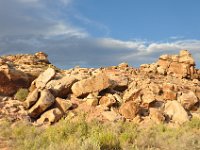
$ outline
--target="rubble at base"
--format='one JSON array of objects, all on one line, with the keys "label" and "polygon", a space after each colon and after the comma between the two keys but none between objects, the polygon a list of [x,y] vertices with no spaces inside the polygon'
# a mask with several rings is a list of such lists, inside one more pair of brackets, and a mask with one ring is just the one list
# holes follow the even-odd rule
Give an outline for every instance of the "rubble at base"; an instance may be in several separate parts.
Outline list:
[{"label": "rubble at base", "polygon": [[[81,68],[77,67],[69,70],[62,70],[62,73],[52,68],[49,68],[41,73],[32,83],[29,88],[30,92],[27,98],[23,103],[21,101],[19,104],[23,109],[25,116],[37,124],[52,124],[60,120],[59,119],[67,117],[71,113],[75,115],[70,119],[74,119],[84,112],[88,121],[95,119],[103,122],[108,121],[128,120],[137,123],[149,122],[160,123],[168,123],[181,124],[187,122],[193,117],[200,117],[200,70],[195,68],[195,63],[190,53],[186,50],[181,50],[179,55],[162,55],[156,63],[150,64],[144,64],[137,68],[130,67],[127,63],[122,63],[117,66],[113,66],[99,69],[87,68]],[[0,117],[8,115],[3,111],[11,109],[12,106],[7,106],[6,101],[0,100]],[[6,71],[6,69],[2,70],[3,63],[0,67],[0,79],[9,78],[9,74],[1,73]],[[47,61],[46,57],[40,54],[45,64]],[[7,85],[15,83],[11,81],[6,81]],[[5,92],[4,94],[11,94],[3,89],[0,92]],[[21,80],[24,81],[28,80],[25,75]],[[19,114],[17,110],[13,110],[15,114]],[[18,78],[19,73],[16,71],[16,78]],[[14,104],[17,100],[13,100]],[[11,75],[14,76],[15,72]],[[18,119],[24,119],[22,117]]]}]

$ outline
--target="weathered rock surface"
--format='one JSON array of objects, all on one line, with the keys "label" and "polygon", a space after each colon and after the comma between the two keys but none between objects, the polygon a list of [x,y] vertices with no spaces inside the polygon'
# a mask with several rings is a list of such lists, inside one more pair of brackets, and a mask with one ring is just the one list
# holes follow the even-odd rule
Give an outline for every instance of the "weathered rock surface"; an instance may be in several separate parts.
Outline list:
[{"label": "weathered rock surface", "polygon": [[105,107],[109,107],[115,104],[116,102],[115,98],[112,94],[108,94],[106,95],[101,97],[99,101],[99,103],[100,105]]},{"label": "weathered rock surface", "polygon": [[51,124],[56,122],[61,118],[63,114],[61,110],[57,108],[52,108],[54,109],[51,109],[42,114],[41,117],[37,120],[37,124]]},{"label": "weathered rock surface", "polygon": [[182,78],[186,78],[184,77],[190,78],[194,76],[194,71],[195,73],[194,67],[195,65],[194,60],[191,55],[187,50],[182,50],[179,55],[167,55],[161,56],[158,62],[157,62],[159,67],[163,69],[168,75],[171,75]]},{"label": "weathered rock surface", "polygon": [[72,106],[73,105],[71,101],[69,100],[64,99],[57,97],[55,100],[55,105],[54,106],[58,108],[64,113],[66,113]]},{"label": "weathered rock surface", "polygon": [[100,73],[95,76],[93,76],[87,79],[85,79],[75,83],[72,87],[72,90],[73,94],[77,96],[78,97],[86,95],[90,93],[97,92],[99,92],[109,87],[110,86],[110,82],[108,77],[107,77],[105,73]]},{"label": "weathered rock surface", "polygon": [[89,94],[85,99],[87,104],[90,106],[97,106],[99,102],[98,97],[94,94]]},{"label": "weathered rock surface", "polygon": [[[96,119],[102,122],[106,121],[129,120],[140,124],[148,122],[159,123],[170,123],[181,124],[189,120],[193,117],[198,116],[200,107],[200,70],[195,68],[195,63],[190,53],[186,50],[182,50],[178,55],[162,55],[156,63],[150,64],[142,64],[139,69],[131,67],[126,63],[122,63],[117,66],[112,66],[98,69],[90,68],[83,68],[77,67],[67,70],[59,70],[52,66],[47,66],[48,62],[47,57],[44,53],[37,53],[34,55],[21,56],[19,60],[18,57],[7,57],[0,60],[1,65],[0,68],[0,94],[14,93],[20,87],[26,83],[33,81],[29,89],[30,93],[24,103],[20,102],[20,110],[24,111],[32,120],[40,124],[46,123],[51,124],[56,122],[63,117],[70,118],[70,114],[74,114],[70,119],[76,119],[79,114],[86,114],[86,120],[91,120]],[[9,116],[9,113],[14,114],[18,114],[18,108],[14,108],[13,105],[7,104],[7,98],[0,100],[0,117]],[[32,71],[29,76],[27,69],[19,68],[20,64],[31,66],[34,64],[37,66],[43,66],[43,71],[41,68],[34,77]],[[9,66],[7,62],[13,62],[18,65]],[[24,59],[29,57],[29,60]],[[29,88],[30,82],[27,86]]]},{"label": "weathered rock surface", "polygon": [[157,123],[163,123],[165,121],[165,117],[163,112],[161,110],[154,108],[150,108],[149,111],[149,115],[151,119]]},{"label": "weathered rock surface", "polygon": [[42,91],[41,90],[41,94],[39,99],[33,107],[30,107],[32,108],[28,111],[30,116],[34,118],[36,118],[41,115],[44,111],[54,103],[55,99],[53,95],[47,90],[46,89]]},{"label": "weathered rock surface", "polygon": [[45,53],[40,52],[33,55],[24,54],[12,55],[4,56],[0,57],[0,95],[6,95],[4,96],[13,95],[20,88],[28,88],[33,80],[38,77],[40,73],[44,71],[50,64]]},{"label": "weathered rock surface", "polygon": [[33,92],[29,93],[29,94],[25,102],[24,101],[24,106],[27,110],[28,109],[37,102],[39,95],[39,90],[37,89],[36,88]]},{"label": "weathered rock surface", "polygon": [[185,109],[190,110],[198,101],[198,100],[194,92],[190,91],[183,91],[182,94],[178,99],[182,105]]},{"label": "weathered rock surface", "polygon": [[32,83],[36,85],[34,86],[39,89],[43,89],[50,80],[54,77],[56,73],[54,69],[50,68],[48,68],[48,69],[44,71],[44,72],[40,74],[38,78]]},{"label": "weathered rock surface", "polygon": [[51,80],[51,81],[47,83],[46,88],[50,90],[54,95],[54,96],[63,97],[67,97],[67,96],[71,90],[71,86],[78,80],[76,78],[69,76],[64,76],[63,78],[56,80]]},{"label": "weathered rock surface", "polygon": [[164,109],[165,114],[167,114],[172,121],[176,123],[182,124],[183,123],[189,121],[189,117],[187,113],[180,103],[177,101],[168,101],[165,105],[165,111]]},{"label": "weathered rock surface", "polygon": [[120,114],[123,116],[127,119],[134,119],[136,116],[139,110],[138,106],[135,102],[131,101],[129,101],[123,104],[122,105],[119,109]]},{"label": "weathered rock surface", "polygon": [[24,109],[23,104],[23,103],[17,100],[14,100],[10,97],[3,97],[5,98],[0,97],[0,120],[3,119],[7,119],[12,122],[18,121],[20,120],[29,121],[31,120],[30,116],[29,116],[27,111]]}]

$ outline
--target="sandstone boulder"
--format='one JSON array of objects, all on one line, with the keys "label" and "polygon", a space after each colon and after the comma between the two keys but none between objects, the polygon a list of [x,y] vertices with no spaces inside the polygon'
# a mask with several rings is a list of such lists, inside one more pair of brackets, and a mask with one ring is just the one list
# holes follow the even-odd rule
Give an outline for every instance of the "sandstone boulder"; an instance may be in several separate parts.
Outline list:
[{"label": "sandstone boulder", "polygon": [[156,100],[155,95],[150,89],[143,89],[142,92],[143,92],[142,99],[143,104],[149,104],[154,101]]},{"label": "sandstone boulder", "polygon": [[105,72],[107,76],[112,83],[112,88],[118,91],[123,91],[128,88],[129,80],[130,79],[126,76],[127,75],[123,73],[119,70],[114,69],[110,68],[112,69],[106,69]]},{"label": "sandstone boulder", "polygon": [[177,101],[167,101],[167,103],[165,105],[165,111],[164,109],[165,114],[167,114],[171,120],[172,122],[176,123],[181,124],[185,122],[189,121],[189,117],[187,113],[180,103]]},{"label": "sandstone boulder", "polygon": [[159,73],[163,75],[172,75],[176,77],[183,78],[193,78],[197,77],[196,72],[194,68],[195,64],[194,60],[191,55],[187,50],[182,50],[179,55],[164,55],[160,56],[160,57],[157,63],[158,64],[157,71]]},{"label": "sandstone boulder", "polygon": [[163,99],[166,100],[176,100],[177,98],[177,93],[176,93],[174,85],[170,83],[165,83],[163,86]]},{"label": "sandstone boulder", "polygon": [[171,66],[168,68],[167,74],[176,76],[182,78],[184,78],[190,75],[190,65],[188,64],[181,63],[177,62],[173,62],[169,65]]},{"label": "sandstone boulder", "polygon": [[66,113],[72,106],[73,105],[71,101],[69,100],[63,99],[58,97],[55,99],[55,103],[54,106],[58,108],[64,113]]},{"label": "sandstone boulder", "polygon": [[35,55],[29,54],[18,54],[16,55],[12,55],[2,56],[0,59],[0,94],[2,95],[9,96],[15,94],[19,88],[28,88],[34,79],[38,77],[40,73],[44,71],[48,66],[50,63],[47,58],[47,56],[45,53],[43,58]]},{"label": "sandstone boulder", "polygon": [[48,69],[44,71],[44,72],[40,74],[38,78],[31,84],[33,84],[37,87],[35,88],[42,89],[43,89],[50,80],[54,77],[56,73],[54,69],[50,68],[48,68]]},{"label": "sandstone boulder", "polygon": [[190,91],[184,91],[186,92],[182,92],[182,94],[178,99],[179,101],[185,109],[190,110],[198,101],[198,100],[194,92]]},{"label": "sandstone boulder", "polygon": [[139,110],[138,104],[136,104],[136,103],[132,101],[127,101],[129,102],[124,102],[126,103],[122,104],[119,110],[119,113],[127,119],[134,119],[136,116]]},{"label": "sandstone boulder", "polygon": [[72,89],[73,94],[78,97],[82,96],[87,95],[90,93],[99,92],[109,87],[110,85],[110,81],[106,75],[105,73],[100,73],[95,76],[90,77],[90,78],[79,81],[73,84]]},{"label": "sandstone boulder", "polygon": [[39,97],[39,90],[37,89],[36,88],[33,92],[29,93],[29,94],[25,101],[24,102],[24,106],[27,110],[28,109],[37,102],[37,101]]},{"label": "sandstone boulder", "polygon": [[67,76],[66,76],[62,78],[57,80],[52,80],[47,83],[46,88],[50,90],[54,96],[61,97],[67,97],[67,96],[71,89],[71,86],[78,80],[73,77]]},{"label": "sandstone boulder", "polygon": [[181,50],[179,56],[180,54],[179,61],[181,63],[183,63],[188,64],[192,66],[196,65],[195,64],[195,62],[193,58],[190,53],[186,50]]},{"label": "sandstone boulder", "polygon": [[41,117],[37,120],[37,124],[49,124],[49,125],[58,121],[62,116],[63,115],[60,109],[56,108],[52,108],[54,109],[51,109],[42,114]]},{"label": "sandstone boulder", "polygon": [[33,118],[37,118],[39,116],[48,108],[54,103],[55,99],[54,97],[48,90],[44,89],[45,90],[41,91],[41,95],[39,99],[36,103],[36,104],[31,107],[28,112],[29,112],[29,115]]},{"label": "sandstone boulder", "polygon": [[0,94],[3,95],[13,95],[18,89],[23,87],[26,88],[29,86],[30,82],[28,76],[28,75],[21,71],[14,68],[12,68],[7,65],[4,65],[0,66]]},{"label": "sandstone boulder", "polygon": [[115,104],[116,102],[115,97],[111,94],[107,93],[109,94],[105,94],[107,95],[101,97],[99,101],[99,104],[102,106],[109,107]]},{"label": "sandstone boulder", "polygon": [[132,101],[133,99],[133,101],[139,98],[140,98],[142,93],[141,94],[141,89],[137,87],[137,82],[134,81],[130,83],[128,89],[125,90],[123,94],[123,98],[122,98],[124,102],[128,101]]},{"label": "sandstone boulder", "polygon": [[160,110],[156,108],[150,108],[149,111],[149,115],[151,119],[152,120],[156,122],[156,123],[160,123],[164,122],[165,118],[163,112]]},{"label": "sandstone boulder", "polygon": [[99,101],[97,96],[94,94],[90,94],[83,100],[86,100],[86,103],[90,106],[97,106]]}]

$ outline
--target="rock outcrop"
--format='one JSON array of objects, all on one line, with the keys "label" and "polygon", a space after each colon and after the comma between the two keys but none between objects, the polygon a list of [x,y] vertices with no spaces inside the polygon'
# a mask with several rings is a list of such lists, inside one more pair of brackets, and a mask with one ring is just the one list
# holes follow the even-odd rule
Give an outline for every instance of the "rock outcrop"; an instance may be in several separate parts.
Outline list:
[{"label": "rock outcrop", "polygon": [[33,55],[26,55],[28,54],[22,55],[23,54],[16,55],[12,55],[4,56],[0,57],[0,95],[9,96],[14,94],[20,88],[28,88],[33,80],[39,76],[43,71],[47,69],[49,65],[51,65],[47,58],[46,54],[42,52],[39,52]]},{"label": "rock outcrop", "polygon": [[[90,68],[83,68],[77,67],[72,69],[59,71],[55,70],[51,66],[45,70],[41,71],[31,85],[29,94],[23,105],[32,121],[35,121],[39,124],[47,123],[50,124],[57,122],[61,117],[66,117],[71,113],[74,119],[80,114],[85,113],[87,120],[98,119],[101,121],[108,121],[127,120],[142,123],[146,120],[149,120],[156,123],[170,123],[181,124],[190,120],[194,116],[198,114],[194,112],[200,109],[200,70],[196,69],[194,60],[191,55],[187,50],[183,50],[177,55],[162,55],[156,63],[150,64],[144,64],[137,68],[130,67],[127,63],[122,63],[117,66],[113,66],[99,69]],[[22,70],[17,70],[17,72],[13,71],[9,73],[0,73],[0,85],[6,85],[6,88],[0,87],[0,92],[5,93],[5,90],[9,90],[9,84],[15,85],[13,81],[19,81],[23,83],[30,80],[26,72]],[[38,53],[31,57],[37,57],[39,62],[47,64],[49,62],[43,53]],[[3,72],[7,72],[5,68]],[[19,87],[17,83],[15,87]],[[10,82],[7,81],[11,78]],[[23,79],[21,76],[23,73]]]}]

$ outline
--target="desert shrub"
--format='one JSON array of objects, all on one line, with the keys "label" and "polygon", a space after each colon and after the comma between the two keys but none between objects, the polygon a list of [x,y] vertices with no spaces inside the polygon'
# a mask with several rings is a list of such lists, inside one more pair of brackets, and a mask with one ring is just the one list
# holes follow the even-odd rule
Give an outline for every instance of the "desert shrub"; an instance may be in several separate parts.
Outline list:
[{"label": "desert shrub", "polygon": [[22,88],[20,88],[16,93],[14,97],[16,97],[14,98],[20,101],[22,101],[26,100],[27,97],[29,92],[28,89]]},{"label": "desert shrub", "polygon": [[157,125],[145,127],[138,126],[131,122],[102,123],[98,121],[93,121],[89,123],[84,120],[84,118],[80,118],[73,122],[69,120],[62,119],[54,125],[50,126],[46,128],[42,127],[35,127],[25,122],[20,122],[11,127],[11,123],[3,120],[0,124],[0,137],[8,139],[12,139],[12,144],[16,149],[25,150],[27,149],[32,150],[52,150],[56,149],[69,150],[74,150],[78,149],[83,150],[112,150],[131,149],[135,150],[140,149],[164,149],[168,150],[174,149],[178,150],[195,149],[200,149],[200,138],[199,119],[195,119],[179,127],[170,127],[164,124]]}]

